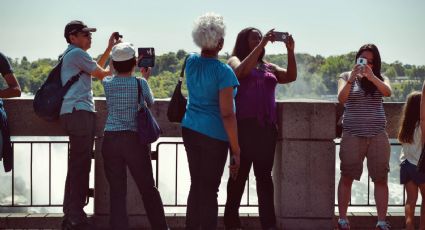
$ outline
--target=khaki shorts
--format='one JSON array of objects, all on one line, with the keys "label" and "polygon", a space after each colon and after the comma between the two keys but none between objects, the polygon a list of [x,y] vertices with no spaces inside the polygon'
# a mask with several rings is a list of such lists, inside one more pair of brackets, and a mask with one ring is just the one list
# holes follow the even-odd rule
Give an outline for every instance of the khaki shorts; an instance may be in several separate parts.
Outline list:
[{"label": "khaki shorts", "polygon": [[342,135],[339,155],[341,161],[340,168],[342,177],[343,175],[359,181],[363,170],[363,162],[366,156],[367,160],[367,167],[371,178],[373,182],[382,182],[387,181],[388,173],[390,170],[389,166],[390,154],[390,146],[388,136],[385,131],[373,137],[360,137],[354,136],[344,131]]}]

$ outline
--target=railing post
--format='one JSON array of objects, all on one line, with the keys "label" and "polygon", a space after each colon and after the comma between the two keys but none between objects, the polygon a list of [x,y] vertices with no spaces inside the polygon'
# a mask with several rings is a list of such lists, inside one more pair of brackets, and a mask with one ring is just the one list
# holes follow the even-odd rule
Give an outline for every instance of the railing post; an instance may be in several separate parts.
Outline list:
[{"label": "railing post", "polygon": [[335,190],[335,139],[336,107],[335,103],[320,103],[286,102],[278,104],[279,134],[281,141],[277,144],[273,176],[275,188],[275,205],[278,224],[279,229],[333,229]]}]

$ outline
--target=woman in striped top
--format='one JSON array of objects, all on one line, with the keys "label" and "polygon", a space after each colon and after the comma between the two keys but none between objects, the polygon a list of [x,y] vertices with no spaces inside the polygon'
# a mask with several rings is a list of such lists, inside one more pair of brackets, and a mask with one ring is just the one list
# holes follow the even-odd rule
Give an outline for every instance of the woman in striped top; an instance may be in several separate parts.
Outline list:
[{"label": "woman in striped top", "polygon": [[[340,216],[338,222],[338,229],[350,229],[346,214],[349,202],[351,198],[351,188],[353,180],[360,180],[363,169],[363,162],[366,156],[369,174],[375,186],[375,200],[377,208],[378,218],[376,229],[389,229],[389,224],[385,221],[388,203],[388,190],[387,179],[389,170],[390,148],[388,137],[385,130],[386,124],[386,119],[383,104],[383,97],[389,97],[391,94],[391,89],[388,78],[381,75],[381,58],[377,47],[372,44],[366,44],[360,48],[356,55],[356,63],[351,72],[342,73],[338,82],[338,98],[339,102],[345,105],[343,117],[343,132],[341,141],[340,154],[341,163],[340,168],[341,172],[341,176],[338,187],[338,206]],[[362,58],[368,63],[359,63],[358,58]]]}]

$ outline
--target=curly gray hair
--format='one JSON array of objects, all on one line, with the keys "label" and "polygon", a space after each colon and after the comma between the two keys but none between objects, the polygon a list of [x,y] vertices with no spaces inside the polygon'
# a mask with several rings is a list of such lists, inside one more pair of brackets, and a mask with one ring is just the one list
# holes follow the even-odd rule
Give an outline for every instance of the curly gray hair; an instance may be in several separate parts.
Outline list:
[{"label": "curly gray hair", "polygon": [[217,47],[218,43],[225,35],[225,26],[224,22],[223,17],[217,14],[213,13],[206,13],[198,18],[195,22],[192,32],[192,36],[195,44],[202,49],[202,48],[211,49]]}]

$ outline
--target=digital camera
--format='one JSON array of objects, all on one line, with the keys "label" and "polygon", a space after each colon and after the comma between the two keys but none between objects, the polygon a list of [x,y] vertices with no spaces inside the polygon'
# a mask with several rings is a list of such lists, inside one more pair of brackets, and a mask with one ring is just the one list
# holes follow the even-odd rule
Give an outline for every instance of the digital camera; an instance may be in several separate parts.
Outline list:
[{"label": "digital camera", "polygon": [[139,57],[142,56],[137,65],[139,67],[153,67],[155,63],[155,52],[154,48],[150,47],[148,48],[138,48],[138,53]]}]

